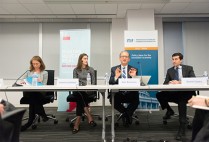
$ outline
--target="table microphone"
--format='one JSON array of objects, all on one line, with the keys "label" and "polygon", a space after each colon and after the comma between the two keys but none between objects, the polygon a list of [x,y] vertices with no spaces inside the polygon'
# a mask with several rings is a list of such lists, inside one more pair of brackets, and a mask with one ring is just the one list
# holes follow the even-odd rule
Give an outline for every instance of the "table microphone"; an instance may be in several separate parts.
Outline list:
[{"label": "table microphone", "polygon": [[23,86],[24,85],[18,84],[17,85],[17,81],[29,70],[26,70],[15,82],[12,86],[13,87],[19,86]]},{"label": "table microphone", "polygon": [[137,63],[141,66],[139,66],[140,74],[140,86],[147,86],[143,83],[142,74],[142,67],[140,62]]}]

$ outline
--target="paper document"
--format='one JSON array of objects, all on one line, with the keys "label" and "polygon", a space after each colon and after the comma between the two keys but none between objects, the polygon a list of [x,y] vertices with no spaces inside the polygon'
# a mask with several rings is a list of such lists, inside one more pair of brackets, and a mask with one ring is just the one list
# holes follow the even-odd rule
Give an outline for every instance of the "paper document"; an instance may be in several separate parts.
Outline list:
[{"label": "paper document", "polygon": [[209,110],[209,107],[203,106],[194,105],[191,107],[198,109]]},{"label": "paper document", "polygon": [[[209,107],[206,106],[194,105],[190,107],[192,107],[198,109],[200,109],[209,110]],[[195,97],[204,98],[204,99],[209,97],[204,96],[199,96],[201,95]]]},{"label": "paper document", "polygon": [[[28,77],[25,79],[24,80],[26,83],[26,85],[32,85],[32,77]],[[39,82],[37,82],[37,86],[43,86],[43,83]]]}]

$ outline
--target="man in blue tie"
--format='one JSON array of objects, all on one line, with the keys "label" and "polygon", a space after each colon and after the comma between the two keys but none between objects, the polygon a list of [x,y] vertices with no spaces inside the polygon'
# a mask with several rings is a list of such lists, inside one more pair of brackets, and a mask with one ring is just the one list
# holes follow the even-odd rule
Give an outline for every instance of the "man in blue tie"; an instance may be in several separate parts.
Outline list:
[{"label": "man in blue tie", "polygon": [[[170,119],[171,116],[174,115],[174,112],[168,103],[169,102],[173,102],[178,104],[179,118],[179,122],[180,124],[178,132],[175,139],[178,140],[182,140],[182,136],[186,135],[185,134],[186,115],[187,111],[187,107],[186,105],[188,101],[195,93],[194,91],[180,91],[176,90],[178,91],[166,91],[158,92],[156,95],[157,98],[161,105],[162,110],[167,109],[165,116],[163,116],[163,119]],[[194,71],[192,66],[184,65],[182,65],[183,55],[180,53],[174,53],[172,56],[173,67],[169,68],[167,71],[166,77],[164,83],[165,84],[181,84],[181,78],[184,77],[195,77]]]},{"label": "man in blue tie", "polygon": [[[123,122],[125,127],[129,126],[132,122],[132,116],[134,112],[137,108],[139,104],[139,96],[138,91],[121,91],[114,94],[114,108],[119,111],[122,115]],[[137,69],[129,65],[128,64],[130,60],[130,56],[128,52],[126,51],[122,51],[119,56],[119,61],[120,59],[121,64],[113,67],[111,69],[111,74],[109,82],[109,84],[115,85],[113,84],[118,84],[118,79],[121,78],[131,78],[137,74]],[[123,103],[128,103],[127,109],[126,107],[124,107]],[[110,98],[110,102],[112,102],[111,97]]]}]

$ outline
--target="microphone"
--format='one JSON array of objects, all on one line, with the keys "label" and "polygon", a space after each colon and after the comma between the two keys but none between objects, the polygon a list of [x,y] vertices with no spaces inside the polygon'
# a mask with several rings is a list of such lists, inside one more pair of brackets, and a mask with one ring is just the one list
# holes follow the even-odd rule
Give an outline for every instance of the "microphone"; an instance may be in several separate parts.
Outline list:
[{"label": "microphone", "polygon": [[139,66],[140,74],[140,86],[146,86],[144,82],[143,84],[142,73],[142,67],[140,62],[137,63],[141,66]]},{"label": "microphone", "polygon": [[29,70],[27,70],[19,77],[18,78],[12,86],[13,87],[20,86],[24,86],[20,84],[17,84],[17,81]]}]

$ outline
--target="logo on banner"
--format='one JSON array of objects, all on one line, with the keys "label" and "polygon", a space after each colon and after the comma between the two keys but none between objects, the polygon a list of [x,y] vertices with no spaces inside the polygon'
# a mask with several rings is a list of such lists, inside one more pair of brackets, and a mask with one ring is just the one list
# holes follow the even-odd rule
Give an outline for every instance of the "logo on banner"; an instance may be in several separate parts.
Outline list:
[{"label": "logo on banner", "polygon": [[128,41],[129,43],[134,41],[134,39],[127,39],[127,43]]},{"label": "logo on banner", "polygon": [[63,37],[63,40],[70,40],[70,36],[68,35],[67,35]]}]

